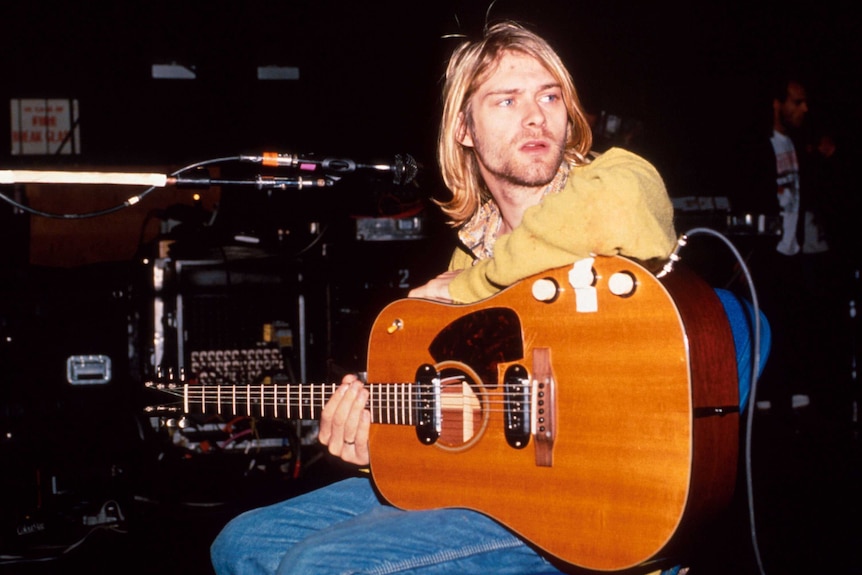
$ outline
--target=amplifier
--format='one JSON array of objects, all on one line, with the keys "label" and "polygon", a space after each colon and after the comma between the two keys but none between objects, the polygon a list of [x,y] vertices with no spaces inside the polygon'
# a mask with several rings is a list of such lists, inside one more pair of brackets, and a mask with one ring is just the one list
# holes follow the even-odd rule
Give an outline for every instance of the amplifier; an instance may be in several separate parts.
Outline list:
[{"label": "amplifier", "polygon": [[154,261],[151,272],[153,291],[151,309],[153,337],[150,355],[154,374],[208,384],[216,383],[240,385],[255,383],[269,375],[296,377],[304,380],[311,375],[321,375],[321,370],[310,364],[314,350],[325,341],[323,323],[325,316],[319,301],[322,291],[299,264],[276,258],[263,258],[179,260],[161,258]]}]

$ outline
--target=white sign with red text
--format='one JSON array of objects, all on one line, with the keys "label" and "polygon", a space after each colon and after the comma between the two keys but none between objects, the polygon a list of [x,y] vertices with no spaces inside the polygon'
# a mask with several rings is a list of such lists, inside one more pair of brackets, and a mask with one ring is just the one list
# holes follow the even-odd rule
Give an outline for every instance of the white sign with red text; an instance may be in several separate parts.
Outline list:
[{"label": "white sign with red text", "polygon": [[10,99],[11,117],[11,155],[80,155],[80,136],[78,103],[77,99]]}]

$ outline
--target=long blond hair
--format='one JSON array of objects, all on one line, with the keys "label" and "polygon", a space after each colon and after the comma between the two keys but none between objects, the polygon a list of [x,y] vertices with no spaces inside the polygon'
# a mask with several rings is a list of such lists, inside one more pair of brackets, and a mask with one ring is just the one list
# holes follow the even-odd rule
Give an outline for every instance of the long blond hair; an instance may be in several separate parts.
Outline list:
[{"label": "long blond hair", "polygon": [[461,113],[466,120],[470,117],[471,97],[495,70],[500,58],[507,52],[518,52],[535,58],[551,73],[560,84],[571,127],[564,153],[566,160],[575,165],[588,163],[587,155],[592,145],[592,135],[570,74],[557,54],[544,39],[515,22],[507,21],[489,27],[481,40],[464,42],[455,49],[448,63],[443,91],[443,111],[438,139],[437,153],[443,179],[453,196],[450,200],[438,203],[454,227],[467,221],[490,196],[482,180],[473,150],[460,144],[458,140],[458,130],[462,128]]}]

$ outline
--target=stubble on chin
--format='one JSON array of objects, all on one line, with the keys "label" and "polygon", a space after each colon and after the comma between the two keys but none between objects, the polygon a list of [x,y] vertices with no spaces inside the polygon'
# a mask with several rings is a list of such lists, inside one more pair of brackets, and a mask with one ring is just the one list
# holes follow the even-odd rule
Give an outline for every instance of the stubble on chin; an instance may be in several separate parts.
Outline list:
[{"label": "stubble on chin", "polygon": [[564,159],[563,149],[558,148],[557,153],[552,156],[541,158],[537,158],[532,161],[522,162],[509,162],[504,169],[502,175],[506,180],[515,185],[532,187],[544,186],[551,182],[556,175],[558,170]]}]

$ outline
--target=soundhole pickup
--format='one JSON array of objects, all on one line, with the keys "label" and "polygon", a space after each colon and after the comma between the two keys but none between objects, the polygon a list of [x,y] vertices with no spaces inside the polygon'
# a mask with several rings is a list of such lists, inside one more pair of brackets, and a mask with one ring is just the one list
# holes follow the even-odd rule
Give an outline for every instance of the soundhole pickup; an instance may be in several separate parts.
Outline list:
[{"label": "soundhole pickup", "polygon": [[531,394],[529,382],[529,375],[524,367],[520,365],[513,365],[507,368],[504,376],[505,406],[505,428],[504,433],[508,444],[513,448],[522,449],[528,445],[531,433]]},{"label": "soundhole pickup", "polygon": [[431,445],[437,442],[442,432],[441,384],[440,375],[434,367],[428,364],[424,364],[417,369],[415,381],[416,397],[414,419],[417,423],[415,427],[418,439],[424,444]]}]

